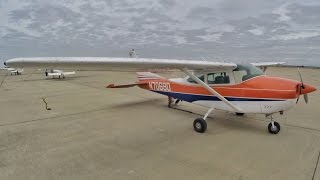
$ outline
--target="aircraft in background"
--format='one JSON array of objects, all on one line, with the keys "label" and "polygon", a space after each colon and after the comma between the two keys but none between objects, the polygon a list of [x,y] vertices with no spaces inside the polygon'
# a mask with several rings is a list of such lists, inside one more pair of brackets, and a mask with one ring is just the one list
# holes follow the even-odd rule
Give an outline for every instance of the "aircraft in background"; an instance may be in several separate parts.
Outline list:
[{"label": "aircraft in background", "polygon": [[48,76],[52,76],[52,78],[56,78],[54,77],[56,76],[60,78],[58,79],[63,78],[64,80],[65,76],[72,75],[76,74],[75,73],[75,71],[69,72],[64,72],[63,70],[53,69],[47,69],[45,70],[45,74],[48,78]]},{"label": "aircraft in background", "polygon": [[6,70],[10,72],[10,75],[21,75],[24,70],[23,67],[21,70],[20,68],[18,69],[7,67],[3,68],[0,68],[0,70]]},{"label": "aircraft in background", "polygon": [[[209,108],[204,116],[194,120],[193,125],[195,131],[201,133],[205,132],[207,128],[206,118],[215,110],[222,110],[236,113],[241,116],[245,113],[262,114],[266,116],[270,121],[268,128],[269,133],[276,134],[280,131],[280,124],[274,120],[273,115],[277,113],[283,114],[287,110],[291,108],[298,102],[300,95],[303,95],[306,103],[308,102],[308,98],[307,94],[317,90],[316,88],[303,82],[300,72],[300,81],[268,76],[258,68],[250,64],[242,64],[202,61],[195,61],[171,59],[153,59],[131,58],[88,57],[41,57],[37,58],[18,58],[7,60],[4,64],[12,67],[29,68],[49,67],[52,68],[73,68],[87,70],[128,71],[133,71],[137,72],[149,69],[178,69],[185,73],[187,77],[181,78],[167,79],[158,75],[148,72],[142,72],[138,73],[138,81],[131,84],[117,85],[111,84],[106,87],[111,88],[125,88],[137,86],[143,89],[157,93],[186,102],[197,104]],[[265,69],[269,66],[273,66],[273,63],[266,63],[258,67]]]}]

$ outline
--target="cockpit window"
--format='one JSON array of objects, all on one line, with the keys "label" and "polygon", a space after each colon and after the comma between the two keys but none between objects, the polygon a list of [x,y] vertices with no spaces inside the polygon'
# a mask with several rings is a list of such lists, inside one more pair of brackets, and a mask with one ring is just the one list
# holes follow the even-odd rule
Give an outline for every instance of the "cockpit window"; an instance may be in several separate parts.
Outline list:
[{"label": "cockpit window", "polygon": [[233,70],[233,72],[236,84],[246,80],[250,79],[254,77],[259,76],[264,74],[261,70],[254,66],[249,64],[250,65],[242,65],[238,64],[236,69]]},{"label": "cockpit window", "polygon": [[207,74],[207,78],[208,84],[229,84],[230,82],[229,74],[226,72],[217,72],[215,73],[209,73]]}]

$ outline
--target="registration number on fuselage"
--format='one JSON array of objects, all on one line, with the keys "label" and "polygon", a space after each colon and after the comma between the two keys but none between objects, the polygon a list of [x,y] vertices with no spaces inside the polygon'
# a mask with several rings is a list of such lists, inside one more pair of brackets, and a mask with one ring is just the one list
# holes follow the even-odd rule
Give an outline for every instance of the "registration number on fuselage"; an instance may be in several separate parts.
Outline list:
[{"label": "registration number on fuselage", "polygon": [[171,91],[171,87],[169,82],[149,82],[149,86],[150,90],[161,91]]}]

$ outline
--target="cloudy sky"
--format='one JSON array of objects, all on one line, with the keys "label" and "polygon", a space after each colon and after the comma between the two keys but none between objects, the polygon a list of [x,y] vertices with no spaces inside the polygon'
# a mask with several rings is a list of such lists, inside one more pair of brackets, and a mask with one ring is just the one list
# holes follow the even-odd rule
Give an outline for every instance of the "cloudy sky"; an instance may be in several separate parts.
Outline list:
[{"label": "cloudy sky", "polygon": [[285,61],[291,64],[302,65],[315,65],[320,66],[320,0],[274,0],[270,1],[262,0],[130,0],[40,0],[0,0],[0,61],[10,58],[28,56],[127,56],[129,49],[135,48],[140,57],[195,59],[203,58],[214,61],[254,62],[261,61]]}]

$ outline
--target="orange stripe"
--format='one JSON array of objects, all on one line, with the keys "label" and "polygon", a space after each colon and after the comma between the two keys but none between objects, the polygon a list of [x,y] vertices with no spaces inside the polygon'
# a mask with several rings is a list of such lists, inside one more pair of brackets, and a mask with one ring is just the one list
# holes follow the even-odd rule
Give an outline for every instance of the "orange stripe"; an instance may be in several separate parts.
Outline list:
[{"label": "orange stripe", "polygon": [[[264,98],[287,99],[292,99],[297,98],[296,87],[299,82],[297,81],[281,78],[266,76],[260,76],[243,82],[239,84],[232,85],[228,85],[210,86],[216,91],[223,96],[241,97],[256,98]],[[166,79],[162,79],[158,80],[151,80],[139,81],[140,83],[157,82],[170,82],[171,90],[173,92],[178,92],[191,94],[208,95],[212,95],[206,89],[199,85],[194,85],[182,84],[170,81]],[[142,89],[150,90],[149,85],[145,84],[146,85],[139,85]]]}]

